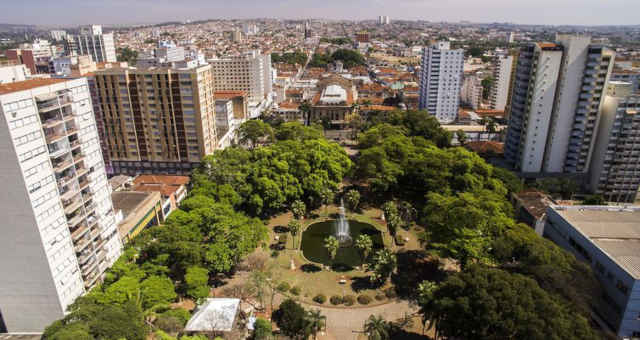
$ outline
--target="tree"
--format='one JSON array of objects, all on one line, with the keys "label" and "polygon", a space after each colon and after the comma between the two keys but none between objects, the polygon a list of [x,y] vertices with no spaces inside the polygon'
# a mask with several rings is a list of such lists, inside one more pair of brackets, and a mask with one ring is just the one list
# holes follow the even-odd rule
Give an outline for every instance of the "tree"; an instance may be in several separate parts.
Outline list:
[{"label": "tree", "polygon": [[371,281],[381,284],[384,283],[388,279],[395,269],[397,265],[396,255],[392,253],[389,249],[380,249],[375,255],[372,260],[373,273],[371,277],[370,276]]},{"label": "tree", "polygon": [[466,144],[467,140],[467,136],[465,132],[461,129],[460,129],[455,132],[456,136],[457,139],[461,146],[463,146]]},{"label": "tree", "polygon": [[373,248],[373,242],[370,236],[362,234],[357,237],[355,242],[355,246],[358,250],[361,256],[363,265],[363,269],[364,269],[364,265],[369,255]]},{"label": "tree", "polygon": [[209,273],[207,269],[200,267],[191,267],[188,268],[185,276],[186,292],[187,295],[197,300],[198,299],[204,298],[209,296],[209,291],[210,289],[208,283],[209,277]]},{"label": "tree", "polygon": [[261,318],[257,318],[254,324],[253,340],[267,340],[271,338],[272,334],[272,329],[271,322],[265,319]]},{"label": "tree", "polygon": [[299,220],[304,217],[304,216],[306,212],[306,206],[303,201],[297,200],[292,203],[291,210],[293,214],[295,219]]},{"label": "tree", "polygon": [[472,339],[596,339],[597,337],[585,317],[576,314],[566,308],[552,296],[539,287],[535,281],[520,274],[511,274],[503,270],[476,265],[472,265],[464,271],[451,275],[432,292],[432,298],[426,300],[427,304],[421,306],[421,310],[431,311],[429,318],[436,323],[437,333],[449,338]]},{"label": "tree", "polygon": [[140,283],[140,285],[142,296],[142,305],[145,310],[159,304],[167,304],[175,300],[177,296],[176,291],[175,293],[173,282],[167,277],[155,276],[151,276]]},{"label": "tree", "polygon": [[296,240],[296,236],[300,230],[301,228],[301,223],[297,220],[292,220],[288,223],[288,227],[290,232],[292,236],[294,249],[297,249],[295,241]]},{"label": "tree", "polygon": [[306,319],[306,328],[305,333],[313,335],[314,340],[316,339],[317,333],[325,327],[326,316],[322,315],[320,310],[312,310],[307,312]]},{"label": "tree", "polygon": [[89,329],[87,325],[83,323],[74,323],[60,329],[51,335],[47,336],[43,336],[44,339],[51,340],[92,340],[95,338],[89,333]]},{"label": "tree", "polygon": [[332,261],[334,260],[337,254],[337,250],[339,249],[339,241],[334,236],[330,236],[326,238],[325,237],[325,241],[324,245],[325,249],[327,249],[329,256]]},{"label": "tree", "polygon": [[252,149],[261,142],[265,141],[269,141],[273,140],[274,136],[273,128],[268,124],[260,120],[248,120],[241,125],[238,129],[238,134],[240,143],[245,144],[249,144],[250,148]]},{"label": "tree", "polygon": [[308,330],[307,314],[304,308],[299,304],[291,299],[288,299],[280,304],[279,308],[274,315],[274,319],[278,325],[283,334],[295,339],[304,339],[309,335]]},{"label": "tree", "polygon": [[348,191],[345,195],[345,200],[349,209],[352,211],[356,211],[360,202],[360,194],[357,190],[353,189]]},{"label": "tree", "polygon": [[125,48],[119,48],[117,51],[117,60],[121,62],[127,62],[130,66],[135,65],[138,56],[138,52],[134,50],[127,47],[123,47]]},{"label": "tree", "polygon": [[300,112],[301,112],[306,123],[305,124],[309,125],[311,107],[308,101],[305,100],[300,104],[298,108]]},{"label": "tree", "polygon": [[389,325],[386,320],[380,316],[371,315],[365,322],[364,327],[364,331],[367,335],[367,339],[372,340],[386,340],[390,339],[389,329]]},{"label": "tree", "polygon": [[482,84],[483,90],[482,95],[484,100],[490,99],[489,98],[495,79],[493,77],[489,76],[481,81],[481,86]]},{"label": "tree", "polygon": [[328,205],[332,203],[334,199],[335,194],[334,193],[330,188],[325,187],[321,192],[321,201],[324,206],[325,206],[325,214],[329,215],[328,214]]}]

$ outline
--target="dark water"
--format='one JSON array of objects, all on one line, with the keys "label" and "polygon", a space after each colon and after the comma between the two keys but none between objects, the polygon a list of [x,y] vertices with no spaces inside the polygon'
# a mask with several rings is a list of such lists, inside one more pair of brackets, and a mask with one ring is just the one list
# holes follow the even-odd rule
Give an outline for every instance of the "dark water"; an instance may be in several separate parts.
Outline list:
[{"label": "dark water", "polygon": [[[335,220],[330,221],[316,223],[309,226],[302,235],[302,250],[305,257],[311,261],[328,265],[334,265],[352,267],[361,265],[361,258],[357,249],[352,245],[345,247],[341,247],[338,251],[333,264],[324,245],[324,241],[328,236],[335,235]],[[383,248],[383,244],[381,232],[369,224],[363,223],[357,221],[349,220],[350,232],[354,243],[359,235],[364,234],[371,236],[374,246],[374,250]]]}]

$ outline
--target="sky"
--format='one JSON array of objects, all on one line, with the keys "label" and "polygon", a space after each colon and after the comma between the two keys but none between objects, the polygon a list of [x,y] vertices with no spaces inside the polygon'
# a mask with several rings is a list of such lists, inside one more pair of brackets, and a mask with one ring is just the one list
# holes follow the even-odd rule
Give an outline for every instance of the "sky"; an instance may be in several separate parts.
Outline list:
[{"label": "sky", "polygon": [[317,18],[362,20],[375,18],[379,15],[388,15],[393,19],[401,19],[457,22],[463,20],[475,22],[507,22],[520,24],[615,25],[626,25],[639,24],[640,1],[636,0],[54,0],[0,0],[0,23],[72,26],[88,24],[129,24],[206,19],[241,19],[263,17],[290,19]]}]

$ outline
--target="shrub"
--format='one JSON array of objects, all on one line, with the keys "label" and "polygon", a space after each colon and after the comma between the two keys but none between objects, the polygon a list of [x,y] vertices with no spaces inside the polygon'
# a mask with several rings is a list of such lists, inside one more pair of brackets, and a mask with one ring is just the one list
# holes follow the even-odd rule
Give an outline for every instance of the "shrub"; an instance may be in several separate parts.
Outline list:
[{"label": "shrub", "polygon": [[367,305],[371,302],[371,298],[367,295],[359,295],[357,298],[358,303],[363,305]]},{"label": "shrub", "polygon": [[343,301],[346,306],[351,306],[355,303],[356,299],[353,295],[346,295],[345,297],[344,295]]},{"label": "shrub", "polygon": [[181,331],[185,325],[177,317],[160,315],[155,321],[155,325],[160,329],[168,333],[175,333]]},{"label": "shrub", "polygon": [[277,250],[273,250],[271,253],[271,257],[273,258],[277,258],[279,256],[279,252]]},{"label": "shrub", "polygon": [[278,243],[283,244],[283,245],[287,243],[288,238],[288,234],[281,234],[278,239]]},{"label": "shrub", "polygon": [[341,296],[335,295],[333,296],[331,296],[330,301],[331,304],[335,305],[339,305],[343,303],[343,298]]},{"label": "shrub", "polygon": [[392,299],[396,298],[397,296],[397,294],[394,288],[389,288],[384,291],[387,298]]},{"label": "shrub", "polygon": [[326,301],[326,296],[322,294],[318,294],[313,298],[313,302],[314,301],[319,304],[324,304]]},{"label": "shrub", "polygon": [[289,291],[290,287],[291,288],[289,284],[286,282],[282,282],[277,286],[277,290],[284,293],[285,292]]},{"label": "shrub", "polygon": [[378,301],[381,301],[387,298],[386,297],[383,293],[378,293],[375,295],[375,299]]},{"label": "shrub", "polygon": [[191,317],[191,313],[187,310],[182,308],[178,308],[176,309],[170,309],[166,311],[161,314],[162,316],[173,317],[181,321],[183,327],[184,326],[185,326],[188,321]]},{"label": "shrub", "polygon": [[272,334],[272,328],[271,324],[272,323],[267,320],[261,318],[257,318],[254,324],[254,332],[253,339],[256,340],[265,340],[271,338]]},{"label": "shrub", "polygon": [[300,295],[301,291],[300,287],[296,286],[295,286],[290,289],[290,293],[296,296]]}]

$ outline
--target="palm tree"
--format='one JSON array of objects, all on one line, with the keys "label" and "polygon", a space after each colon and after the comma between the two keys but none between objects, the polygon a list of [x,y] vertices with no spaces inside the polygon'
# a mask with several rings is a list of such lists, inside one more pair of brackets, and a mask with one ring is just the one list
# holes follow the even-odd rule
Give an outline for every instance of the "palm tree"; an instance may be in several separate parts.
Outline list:
[{"label": "palm tree", "polygon": [[299,105],[299,110],[302,114],[305,121],[305,125],[310,125],[310,115],[311,107],[309,103],[306,100]]},{"label": "palm tree", "polygon": [[334,197],[334,192],[330,189],[325,187],[321,192],[321,199],[322,203],[325,207],[325,213],[328,217],[328,205],[333,201]]},{"label": "palm tree", "polygon": [[337,255],[337,251],[339,247],[339,243],[338,239],[333,236],[328,236],[325,240],[324,246],[327,250],[331,259],[332,263]]},{"label": "palm tree", "polygon": [[363,271],[365,268],[365,262],[368,257],[368,256],[373,248],[373,242],[370,236],[362,234],[358,236],[355,242],[355,246],[359,251],[361,255],[362,259]]},{"label": "palm tree", "polygon": [[306,328],[307,328],[305,333],[309,333],[313,335],[314,340],[316,339],[317,333],[325,327],[326,321],[326,316],[321,314],[320,310],[312,310],[307,313],[306,320]]},{"label": "palm tree", "polygon": [[293,246],[297,251],[296,242],[296,236],[300,230],[301,228],[301,223],[297,220],[292,220],[288,223],[288,227],[290,232],[292,236],[293,242]]},{"label": "palm tree", "polygon": [[390,339],[389,332],[389,326],[387,322],[380,316],[371,315],[366,321],[364,326],[364,330],[369,340],[385,340]]}]

